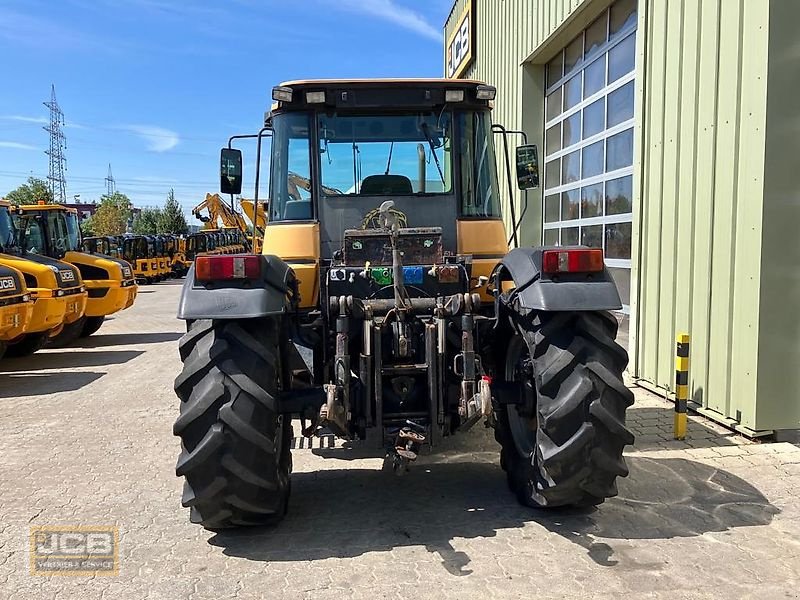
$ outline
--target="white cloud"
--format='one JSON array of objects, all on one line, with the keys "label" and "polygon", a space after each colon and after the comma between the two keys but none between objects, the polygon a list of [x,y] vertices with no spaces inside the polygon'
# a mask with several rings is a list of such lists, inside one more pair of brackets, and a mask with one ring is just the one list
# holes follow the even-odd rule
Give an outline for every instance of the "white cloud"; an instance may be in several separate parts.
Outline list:
[{"label": "white cloud", "polygon": [[120,128],[130,132],[140,137],[148,143],[148,150],[159,153],[168,151],[176,147],[180,142],[180,137],[178,133],[165,128],[147,125],[128,125]]},{"label": "white cloud", "polygon": [[43,116],[36,116],[10,115],[0,116],[0,119],[8,121],[22,122],[26,123],[45,124],[50,120]]},{"label": "white cloud", "polygon": [[443,33],[424,18],[421,14],[410,9],[399,5],[393,0],[335,0],[329,4],[332,8],[339,7],[349,11],[354,12],[392,22],[404,28],[415,32],[425,37],[441,43],[443,38]]},{"label": "white cloud", "polygon": [[0,148],[5,148],[25,150],[37,150],[40,149],[33,145],[16,142],[10,141],[0,141]]}]

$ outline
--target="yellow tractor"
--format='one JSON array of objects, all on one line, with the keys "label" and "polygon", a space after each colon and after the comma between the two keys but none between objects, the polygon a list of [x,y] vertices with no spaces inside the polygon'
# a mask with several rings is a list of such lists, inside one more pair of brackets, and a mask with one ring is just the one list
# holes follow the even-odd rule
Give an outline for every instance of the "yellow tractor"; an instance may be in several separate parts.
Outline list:
[{"label": "yellow tractor", "polygon": [[24,274],[16,269],[4,265],[0,257],[0,358],[5,354],[8,343],[21,338],[25,333],[30,323],[33,313],[34,304],[33,297],[26,287]]},{"label": "yellow tractor", "polygon": [[78,224],[77,211],[55,204],[36,204],[17,207],[17,217],[20,228],[25,231],[26,250],[70,263],[78,269],[88,292],[88,300],[82,324],[71,329],[75,337],[86,337],[96,332],[101,326],[105,317],[132,306],[137,294],[137,287],[132,266],[127,261],[104,254],[83,252],[80,229]]},{"label": "yellow tractor", "polygon": [[49,341],[59,339],[62,334],[69,339],[81,326],[87,302],[87,293],[78,269],[68,263],[27,251],[24,232],[18,232],[12,217],[11,204],[0,199],[0,264],[22,273],[25,286],[33,301],[33,306],[26,327],[13,326],[7,334],[5,357],[18,357],[30,355],[41,348]]},{"label": "yellow tractor", "polygon": [[[290,496],[292,419],[300,419],[305,437],[332,433],[385,458],[389,469],[403,474],[425,447],[438,447],[443,439],[481,422],[494,430],[510,489],[523,505],[542,508],[595,505],[616,494],[616,478],[628,474],[622,449],[634,439],[625,425],[625,414],[634,397],[621,378],[629,358],[615,340],[618,322],[609,311],[622,309],[618,291],[604,263],[603,249],[580,246],[517,247],[519,220],[510,202],[510,232],[504,226],[494,140],[501,142],[509,188],[502,192],[510,201],[514,193],[509,137],[520,135],[490,121],[495,88],[473,80],[318,80],[286,83],[273,88],[274,105],[257,137],[271,139],[269,210],[262,255],[198,256],[184,283],[178,314],[189,330],[178,346],[185,367],[174,383],[181,409],[173,431],[183,442],[175,473],[185,478],[183,499],[192,521],[212,529],[272,523],[284,516]],[[243,153],[232,147],[233,136],[221,153],[220,186],[222,194],[241,194]],[[523,191],[538,186],[537,147],[524,143],[516,148],[516,182]],[[313,358],[309,365],[296,347],[305,347]]]}]

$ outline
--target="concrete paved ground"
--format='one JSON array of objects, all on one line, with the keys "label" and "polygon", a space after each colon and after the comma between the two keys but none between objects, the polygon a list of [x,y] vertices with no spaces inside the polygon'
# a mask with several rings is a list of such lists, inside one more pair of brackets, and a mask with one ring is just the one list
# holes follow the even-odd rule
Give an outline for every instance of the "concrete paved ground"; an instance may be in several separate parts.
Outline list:
[{"label": "concrete paved ground", "polygon": [[[687,442],[670,442],[671,408],[647,392],[637,391],[637,403],[628,414],[639,441],[627,454],[631,477],[620,481],[620,495],[593,511],[536,512],[519,506],[508,492],[490,432],[480,429],[450,442],[441,454],[423,457],[408,475],[399,477],[380,472],[381,459],[363,458],[357,452],[304,446],[294,452],[293,494],[288,518],[276,528],[215,535],[189,523],[187,511],[180,507],[181,481],[173,475],[179,444],[170,431],[178,406],[171,383],[180,366],[175,345],[183,326],[173,318],[180,284],[169,283],[143,288],[135,307],[118,315],[79,348],[45,351],[30,360],[0,361],[0,598],[7,599],[356,598],[786,598],[798,596],[800,567],[800,448],[787,444],[754,444],[700,419],[693,419]],[[32,576],[29,572],[28,536],[31,525],[118,525],[121,537],[118,577]]]}]

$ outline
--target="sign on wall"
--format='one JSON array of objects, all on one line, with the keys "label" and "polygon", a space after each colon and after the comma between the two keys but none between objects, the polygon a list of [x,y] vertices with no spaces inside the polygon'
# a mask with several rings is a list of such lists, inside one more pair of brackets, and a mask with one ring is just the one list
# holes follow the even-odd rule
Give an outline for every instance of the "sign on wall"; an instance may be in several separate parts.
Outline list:
[{"label": "sign on wall", "polygon": [[445,69],[447,78],[460,78],[475,59],[475,0],[467,0],[466,5],[446,43],[445,54]]}]

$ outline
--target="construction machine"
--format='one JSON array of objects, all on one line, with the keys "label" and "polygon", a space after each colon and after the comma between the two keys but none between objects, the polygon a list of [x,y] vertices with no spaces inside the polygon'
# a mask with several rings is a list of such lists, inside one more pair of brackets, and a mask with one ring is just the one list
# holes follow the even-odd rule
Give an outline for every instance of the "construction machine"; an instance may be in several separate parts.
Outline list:
[{"label": "construction machine", "polygon": [[83,238],[82,243],[83,251],[89,254],[100,254],[117,258],[122,258],[122,254],[119,241],[117,236],[95,236]]},{"label": "construction machine", "polygon": [[187,236],[172,235],[172,239],[171,272],[172,276],[178,278],[185,276],[191,265],[187,258]]},{"label": "construction machine", "polygon": [[64,344],[78,337],[89,337],[101,327],[106,317],[133,305],[137,292],[137,287],[132,266],[127,261],[102,253],[87,253],[82,251],[82,243],[77,211],[60,205],[40,203],[36,205],[24,205],[17,208],[16,216],[20,226],[25,232],[26,250],[43,254],[54,259],[61,260],[76,266],[89,293],[85,313],[80,324],[75,324],[63,333],[60,343]]},{"label": "construction machine", "polygon": [[[68,337],[80,326],[87,304],[87,292],[78,269],[68,263],[28,251],[24,231],[18,231],[12,215],[12,206],[6,201],[0,199],[0,265],[21,272],[24,285],[33,302],[29,317],[21,314],[15,319],[16,323],[6,332],[6,357],[20,357],[29,355],[39,350],[49,341],[57,338],[66,331]],[[24,301],[25,293],[16,295]]]},{"label": "construction machine", "polygon": [[[192,214],[204,223],[203,230],[207,232],[240,233],[242,237],[241,243],[245,245],[243,251],[249,251],[253,249],[253,234],[254,226],[249,224],[242,214],[235,210],[232,199],[230,207],[218,194],[206,194],[206,198],[199,204],[192,209]],[[239,245],[239,242],[229,244],[230,236],[226,235],[222,237],[220,246],[223,247]],[[223,251],[221,247],[222,253],[230,253],[228,247]]]},{"label": "construction machine", "polygon": [[121,257],[133,266],[135,280],[140,284],[148,284],[153,282],[154,273],[151,269],[151,264],[148,252],[148,242],[144,235],[126,235],[122,237],[121,246]]},{"label": "construction machine", "polygon": [[[435,450],[448,437],[481,422],[494,429],[509,487],[523,505],[545,508],[595,505],[616,494],[616,478],[628,474],[622,449],[634,441],[624,418],[634,396],[622,381],[628,353],[615,342],[620,297],[599,249],[582,246],[518,247],[519,227],[512,181],[523,191],[539,186],[537,147],[524,142],[516,148],[516,179],[509,144],[522,135],[491,123],[491,107],[497,91],[483,82],[462,80],[321,80],[284,83],[272,89],[275,102],[256,138],[271,137],[269,212],[261,255],[198,255],[184,283],[178,314],[189,330],[178,344],[184,367],[174,384],[181,410],[173,429],[183,444],[175,472],[186,479],[182,501],[193,521],[211,529],[272,523],[284,516],[290,495],[292,420],[299,420],[303,436],[332,434],[385,458],[388,469],[404,474],[423,448]],[[222,194],[241,194],[243,154],[231,143],[221,152],[220,187]],[[497,174],[495,140],[499,140],[509,188],[503,203]],[[505,230],[501,206],[510,206],[510,231]],[[313,358],[308,364],[297,347],[305,348]]]},{"label": "construction machine", "polygon": [[0,257],[0,358],[4,355],[9,342],[19,339],[24,335],[30,323],[33,314],[34,302],[32,295],[27,288],[24,274],[13,267],[5,266]]},{"label": "construction machine", "polygon": [[256,204],[253,200],[241,199],[240,204],[242,211],[252,223],[252,233],[248,233],[248,238],[250,242],[252,251],[257,254],[261,254],[262,248],[261,243],[263,239],[263,235],[267,220],[266,214],[268,205],[266,201],[259,202],[256,209]]}]

